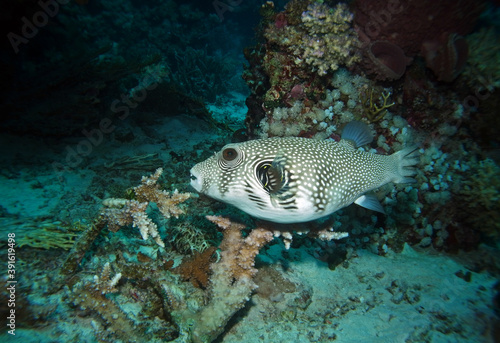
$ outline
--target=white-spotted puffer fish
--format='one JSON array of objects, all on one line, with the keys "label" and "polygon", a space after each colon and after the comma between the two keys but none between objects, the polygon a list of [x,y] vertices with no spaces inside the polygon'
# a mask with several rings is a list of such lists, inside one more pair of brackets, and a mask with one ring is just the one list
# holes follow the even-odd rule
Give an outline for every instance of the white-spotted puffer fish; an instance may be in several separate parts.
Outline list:
[{"label": "white-spotted puffer fish", "polygon": [[294,223],[311,221],[330,214],[353,203],[372,210],[383,212],[382,206],[374,196],[364,194],[389,182],[400,183],[413,182],[412,176],[416,174],[413,167],[417,162],[416,147],[409,147],[388,156],[359,151],[357,147],[371,142],[373,138],[368,126],[360,122],[351,122],[344,129],[340,142],[293,137],[261,139],[226,145],[222,150],[206,160],[195,165],[191,170],[191,184],[197,191],[216,199],[232,205],[257,218],[279,223]]}]

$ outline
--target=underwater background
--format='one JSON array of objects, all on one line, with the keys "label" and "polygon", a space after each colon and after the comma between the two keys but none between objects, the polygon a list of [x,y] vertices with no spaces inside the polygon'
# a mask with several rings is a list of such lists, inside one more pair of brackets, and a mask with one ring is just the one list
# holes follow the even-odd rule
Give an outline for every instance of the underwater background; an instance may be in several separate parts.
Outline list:
[{"label": "underwater background", "polygon": [[[358,0],[343,2],[323,0],[289,1],[217,0],[211,1],[133,0],[13,0],[1,2],[2,48],[0,52],[1,88],[0,151],[0,258],[3,268],[0,291],[0,342],[496,342],[500,342],[500,10],[498,1]],[[259,221],[234,207],[197,193],[190,185],[190,169],[230,143],[270,137],[298,137],[339,141],[345,124],[359,120],[370,126],[375,141],[360,148],[367,152],[388,155],[415,144],[420,148],[415,184],[388,184],[374,191],[386,214],[351,205],[317,221],[290,225]]]}]

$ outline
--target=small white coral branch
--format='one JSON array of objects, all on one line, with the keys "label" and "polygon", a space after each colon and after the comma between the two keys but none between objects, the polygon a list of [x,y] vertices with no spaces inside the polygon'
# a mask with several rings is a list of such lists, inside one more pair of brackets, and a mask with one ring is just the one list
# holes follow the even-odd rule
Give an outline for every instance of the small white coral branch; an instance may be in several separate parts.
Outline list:
[{"label": "small white coral branch", "polygon": [[317,232],[317,237],[322,240],[325,241],[337,240],[348,237],[350,235],[346,232],[337,232],[330,230],[322,230]]},{"label": "small white coral branch", "polygon": [[115,287],[118,283],[122,276],[122,274],[118,273],[112,278],[110,278],[111,274],[111,268],[109,262],[105,262],[107,263],[104,265],[100,276],[98,275],[94,275],[94,288],[102,294],[112,293],[118,291]]},{"label": "small white coral branch", "polygon": [[[316,237],[324,241],[337,240],[348,237],[348,232],[336,232],[331,229],[325,229],[317,231],[298,231],[297,234],[301,235],[307,233],[311,236]],[[274,237],[282,237],[285,247],[286,251],[289,249],[293,240],[293,234],[289,231],[273,230]]]},{"label": "small white coral branch", "polygon": [[106,199],[103,204],[115,205],[120,204],[120,208],[111,207],[109,208],[105,208],[101,213],[101,215],[107,223],[110,231],[117,232],[122,226],[131,225],[138,228],[143,239],[146,240],[151,236],[159,246],[164,247],[165,245],[158,233],[158,227],[147,215],[146,210],[149,203],[147,202],[140,202],[136,200],[116,199]]},{"label": "small white coral branch", "polygon": [[133,201],[137,204],[138,211],[132,211],[131,214],[133,221],[132,226],[139,228],[142,238],[146,240],[151,236],[159,246],[164,247],[166,246],[159,235],[157,225],[147,216],[146,211],[148,204],[147,202],[143,203],[138,203],[137,201]]}]

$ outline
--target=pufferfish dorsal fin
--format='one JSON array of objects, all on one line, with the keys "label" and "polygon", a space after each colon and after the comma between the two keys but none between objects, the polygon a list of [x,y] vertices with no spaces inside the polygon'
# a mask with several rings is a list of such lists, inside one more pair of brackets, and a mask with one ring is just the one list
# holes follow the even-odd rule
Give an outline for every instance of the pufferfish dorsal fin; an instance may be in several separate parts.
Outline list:
[{"label": "pufferfish dorsal fin", "polygon": [[272,162],[265,162],[260,164],[257,168],[257,175],[261,184],[264,189],[271,197],[271,201],[283,202],[293,197],[295,193],[291,186],[291,173],[286,168],[286,159],[280,152]]},{"label": "pufferfish dorsal fin", "polygon": [[355,149],[359,147],[372,142],[373,140],[373,135],[368,125],[362,122],[358,121],[354,121],[349,123],[344,127],[341,138],[342,138],[339,144],[341,144],[348,148]]}]

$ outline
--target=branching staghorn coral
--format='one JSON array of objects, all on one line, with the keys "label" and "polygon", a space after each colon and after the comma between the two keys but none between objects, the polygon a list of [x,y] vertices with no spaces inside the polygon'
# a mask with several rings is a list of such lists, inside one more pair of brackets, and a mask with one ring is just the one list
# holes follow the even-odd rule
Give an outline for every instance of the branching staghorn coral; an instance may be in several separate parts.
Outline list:
[{"label": "branching staghorn coral", "polygon": [[145,241],[151,236],[160,247],[166,247],[159,234],[157,225],[147,216],[146,210],[150,202],[154,202],[164,217],[168,219],[172,216],[176,217],[185,212],[176,205],[187,200],[192,195],[189,193],[180,193],[176,190],[171,194],[163,190],[160,190],[157,182],[163,171],[162,168],[158,168],[153,175],[147,176],[142,176],[141,184],[133,189],[137,200],[131,200],[115,198],[111,198],[103,200],[104,209],[101,213],[101,216],[108,226],[109,230],[116,232],[122,227],[128,225],[139,228],[142,237]]},{"label": "branching staghorn coral", "polygon": [[223,230],[224,238],[219,247],[220,251],[220,260],[211,264],[211,276],[208,286],[209,298],[208,303],[195,311],[189,307],[184,295],[180,295],[173,285],[163,285],[163,290],[167,295],[172,308],[172,316],[184,332],[189,335],[193,343],[211,342],[222,333],[227,323],[238,310],[242,308],[249,299],[253,291],[257,287],[253,279],[257,271],[254,267],[255,259],[260,249],[274,238],[273,233],[268,230],[260,228],[253,229],[248,236],[243,238],[241,231],[246,227],[241,224],[232,222],[226,218],[214,216],[207,216],[208,219],[216,224]]},{"label": "branching staghorn coral", "polygon": [[192,256],[188,258],[184,258],[181,264],[172,271],[181,275],[182,279],[186,281],[190,280],[194,287],[201,288],[206,288],[208,284],[209,280],[210,272],[210,268],[211,262],[215,261],[216,253],[216,247],[210,247],[203,252],[195,252]]},{"label": "branching staghorn coral", "polygon": [[143,183],[133,189],[136,195],[136,199],[140,202],[152,202],[156,203],[160,211],[163,215],[167,219],[173,216],[176,218],[185,211],[176,206],[191,197],[191,193],[180,193],[176,189],[171,195],[167,192],[159,189],[157,182],[163,171],[163,168],[158,168],[153,175],[147,177],[143,175],[141,182]]},{"label": "branching staghorn coral", "polygon": [[[207,216],[206,218],[214,223],[223,230],[223,239],[219,247],[221,257],[210,265],[211,273],[210,280],[208,284],[208,302],[196,309],[190,308],[185,295],[181,294],[175,285],[167,284],[162,285],[163,290],[167,295],[174,319],[184,333],[190,338],[193,343],[212,342],[223,332],[226,325],[235,313],[244,306],[257,286],[254,280],[257,270],[255,266],[255,259],[261,248],[280,234],[272,228],[273,224],[269,223],[264,224],[252,230],[245,238],[242,233],[246,226],[233,222],[226,218],[217,216]],[[311,231],[312,235],[324,240],[340,239],[347,236],[347,233],[339,232],[334,232],[330,230]],[[292,232],[281,232],[285,242],[288,237],[291,241]],[[305,233],[306,229],[300,232]]]},{"label": "branching staghorn coral", "polygon": [[107,297],[106,294],[117,292],[116,286],[121,278],[121,273],[116,274],[111,278],[111,268],[108,261],[103,267],[100,275],[94,275],[93,279],[80,279],[74,284],[70,283],[66,286],[68,289],[67,301],[74,306],[85,312],[94,314],[94,318],[91,322],[95,335],[98,340],[103,342],[116,341],[126,341],[131,337],[136,337],[140,336],[139,331],[132,320],[127,315],[118,305],[115,301]]},{"label": "branching staghorn coral", "polygon": [[238,223],[232,223],[229,219],[216,216],[207,216],[207,219],[218,225],[223,230],[224,238],[219,248],[221,251],[221,259],[219,263],[211,267],[215,271],[220,272],[224,270],[231,283],[236,282],[244,278],[250,279],[255,275],[257,271],[254,267],[254,261],[261,247],[271,241],[274,237],[272,232],[262,228],[253,229],[247,237],[243,239],[241,233],[245,226]]},{"label": "branching staghorn coral", "polygon": [[142,237],[145,241],[151,236],[159,246],[164,247],[166,246],[159,235],[157,226],[147,215],[146,210],[150,202],[140,202],[133,200],[110,198],[103,201],[103,205],[107,207],[101,213],[102,218],[107,222],[108,229],[113,232],[117,232],[121,227],[129,225],[139,228]]},{"label": "branching staghorn coral", "polygon": [[109,231],[116,232],[123,226],[130,225],[138,227],[144,240],[148,239],[150,235],[160,247],[164,247],[164,243],[159,235],[157,226],[147,215],[146,211],[150,202],[155,202],[162,213],[167,218],[173,216],[177,218],[184,211],[177,206],[188,199],[191,195],[190,193],[179,193],[176,189],[171,196],[168,192],[159,189],[157,182],[162,173],[162,169],[158,168],[154,174],[148,177],[143,177],[141,185],[133,189],[134,195],[137,200],[132,200],[117,198],[111,198],[103,200],[103,208],[100,214],[75,242],[61,270],[63,274],[73,274],[77,269],[81,260],[103,228],[108,227]]}]

